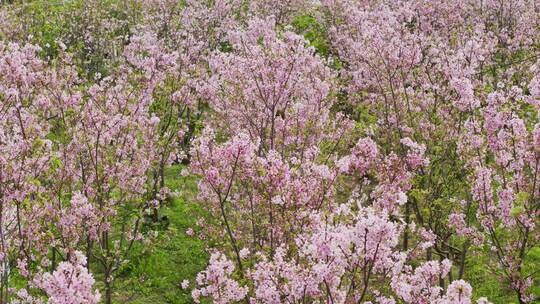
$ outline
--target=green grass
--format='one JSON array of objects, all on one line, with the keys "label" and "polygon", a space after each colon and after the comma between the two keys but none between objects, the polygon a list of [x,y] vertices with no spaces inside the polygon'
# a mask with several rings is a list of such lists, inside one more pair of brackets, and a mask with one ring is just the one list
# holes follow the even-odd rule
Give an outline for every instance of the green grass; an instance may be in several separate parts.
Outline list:
[{"label": "green grass", "polygon": [[166,185],[173,191],[180,191],[181,195],[177,198],[170,200],[162,210],[159,216],[167,216],[170,221],[169,227],[165,230],[160,232],[156,243],[148,247],[137,247],[134,256],[140,253],[138,257],[133,258],[123,271],[119,273],[115,286],[114,302],[119,303],[192,303],[190,290],[181,290],[180,283],[187,278],[192,286],[197,273],[205,268],[208,258],[204,248],[204,242],[196,237],[186,235],[186,229],[195,227],[195,223],[199,215],[203,214],[202,208],[196,203],[193,197],[196,193],[196,180],[192,177],[183,178],[180,174],[181,166],[174,166],[166,170]]}]

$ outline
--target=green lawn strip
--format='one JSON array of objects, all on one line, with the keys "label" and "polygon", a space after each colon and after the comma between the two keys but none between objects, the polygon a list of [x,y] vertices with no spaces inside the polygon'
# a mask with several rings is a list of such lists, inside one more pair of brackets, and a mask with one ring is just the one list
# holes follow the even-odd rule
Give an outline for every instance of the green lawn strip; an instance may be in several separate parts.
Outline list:
[{"label": "green lawn strip", "polygon": [[198,216],[202,214],[202,208],[193,200],[196,193],[196,179],[190,176],[183,178],[180,173],[182,166],[174,166],[167,169],[166,174],[166,186],[173,191],[179,191],[180,195],[176,198],[169,200],[160,212],[160,217],[166,216],[170,223],[166,230],[160,231],[156,243],[148,247],[138,246],[134,251],[140,255],[134,254],[132,260],[120,274],[115,288],[116,292],[115,299],[117,303],[192,303],[190,290],[181,290],[180,283],[185,279],[189,280],[192,286],[195,277],[198,272],[205,268],[208,256],[204,249],[204,242],[195,236],[188,236],[185,231],[190,227],[194,229]]}]

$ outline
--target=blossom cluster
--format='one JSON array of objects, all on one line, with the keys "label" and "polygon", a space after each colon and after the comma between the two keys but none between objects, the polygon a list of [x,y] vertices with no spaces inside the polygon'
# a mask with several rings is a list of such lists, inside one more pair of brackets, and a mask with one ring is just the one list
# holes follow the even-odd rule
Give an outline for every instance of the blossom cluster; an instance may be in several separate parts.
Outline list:
[{"label": "blossom cluster", "polygon": [[[540,230],[540,65],[538,43],[540,36],[540,5],[536,0],[394,0],[187,1],[167,0],[108,1],[88,0],[44,14],[43,29],[53,20],[63,21],[53,35],[39,28],[40,18],[26,13],[30,7],[13,5],[0,6],[0,303],[112,303],[117,274],[129,261],[134,246],[150,245],[169,197],[182,194],[167,188],[165,169],[172,165],[182,166],[182,176],[197,179],[196,202],[210,215],[185,231],[188,237],[201,237],[209,253],[208,265],[194,278],[184,278],[180,285],[196,303],[417,303],[460,304],[514,301],[526,303],[538,302]],[[502,287],[488,301],[480,284]],[[24,283],[13,287],[7,278],[16,274]],[[473,269],[475,264],[483,264],[481,275]],[[99,291],[94,277],[102,279]]]}]

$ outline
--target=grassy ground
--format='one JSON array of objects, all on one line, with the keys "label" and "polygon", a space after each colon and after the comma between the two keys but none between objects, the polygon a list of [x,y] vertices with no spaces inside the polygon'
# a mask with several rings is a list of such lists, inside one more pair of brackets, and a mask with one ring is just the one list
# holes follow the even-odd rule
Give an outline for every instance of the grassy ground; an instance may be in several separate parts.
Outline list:
[{"label": "grassy ground", "polygon": [[140,247],[136,249],[140,255],[132,259],[127,268],[122,270],[118,275],[114,298],[116,303],[192,303],[190,292],[181,289],[180,284],[182,280],[187,279],[193,282],[195,275],[205,267],[208,257],[205,251],[203,242],[197,238],[186,234],[187,228],[194,227],[198,216],[202,211],[198,204],[194,202],[193,196],[196,192],[196,180],[192,177],[180,177],[181,166],[175,166],[167,169],[167,186],[172,190],[181,192],[180,196],[168,202],[161,212],[161,216],[167,216],[170,222],[168,228],[160,232],[157,243],[148,249]]}]

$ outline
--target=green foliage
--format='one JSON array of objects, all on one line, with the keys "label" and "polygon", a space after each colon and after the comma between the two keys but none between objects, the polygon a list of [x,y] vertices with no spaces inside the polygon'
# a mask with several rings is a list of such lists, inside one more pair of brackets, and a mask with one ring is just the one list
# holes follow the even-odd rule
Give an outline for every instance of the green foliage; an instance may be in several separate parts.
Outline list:
[{"label": "green foliage", "polygon": [[310,45],[314,47],[317,53],[323,57],[327,58],[330,53],[330,44],[327,38],[327,32],[325,28],[318,22],[316,18],[310,15],[300,15],[295,17],[292,24],[296,32],[303,35],[310,43]]},{"label": "green foliage", "polygon": [[41,56],[47,59],[55,58],[58,54],[58,46],[56,41],[69,26],[65,19],[60,17],[72,10],[76,1],[32,1],[19,7],[16,18],[25,22],[22,34],[27,35],[27,37],[20,37],[24,39],[30,38],[30,42],[38,45],[42,47]]},{"label": "green foliage", "polygon": [[191,227],[195,227],[195,222],[199,216],[205,216],[203,209],[192,198],[196,194],[197,182],[193,176],[182,177],[180,173],[182,166],[176,165],[166,169],[166,186],[173,190],[181,193],[180,197],[169,200],[160,213],[160,217],[167,217],[169,224],[166,230],[160,231],[155,244],[150,247],[138,245],[134,250],[129,264],[120,272],[115,289],[117,293],[115,299],[117,303],[192,303],[190,291],[181,289],[180,284],[184,279],[190,280],[190,286],[193,286],[195,275],[205,268],[208,259],[204,242],[195,236],[188,236],[185,231]]},{"label": "green foliage", "polygon": [[467,262],[465,275],[464,279],[469,281],[474,286],[473,291],[473,298],[486,297],[495,304],[508,304],[517,303],[515,297],[511,291],[501,288],[501,284],[493,274],[488,266],[489,261],[486,255],[482,254],[480,255],[470,255]]},{"label": "green foliage", "polygon": [[15,12],[12,16],[17,24],[21,24],[17,39],[21,41],[39,45],[42,49],[40,56],[46,60],[54,60],[60,53],[60,42],[66,46],[66,50],[74,55],[74,59],[81,74],[91,79],[97,74],[106,75],[110,72],[110,65],[115,56],[120,54],[130,32],[129,25],[140,19],[139,8],[135,1],[103,0],[38,0],[16,5],[11,11]]}]

